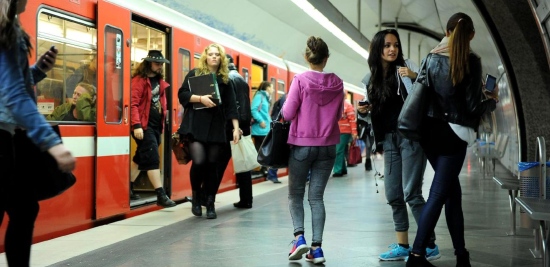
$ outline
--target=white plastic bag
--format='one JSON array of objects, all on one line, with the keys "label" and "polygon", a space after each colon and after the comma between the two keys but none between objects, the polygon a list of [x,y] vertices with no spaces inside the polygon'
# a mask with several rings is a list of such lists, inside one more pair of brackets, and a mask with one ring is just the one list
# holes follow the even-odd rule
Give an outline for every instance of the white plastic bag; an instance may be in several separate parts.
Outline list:
[{"label": "white plastic bag", "polygon": [[231,141],[231,147],[234,170],[235,173],[240,173],[250,171],[256,168],[260,167],[260,165],[257,161],[257,157],[258,153],[255,148],[253,141],[252,143],[251,135],[243,136],[237,144],[233,144]]}]

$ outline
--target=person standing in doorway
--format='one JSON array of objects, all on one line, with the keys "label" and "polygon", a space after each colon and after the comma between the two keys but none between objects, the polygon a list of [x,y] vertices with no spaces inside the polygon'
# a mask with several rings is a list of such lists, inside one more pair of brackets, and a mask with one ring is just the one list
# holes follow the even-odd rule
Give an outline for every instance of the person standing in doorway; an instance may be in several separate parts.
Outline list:
[{"label": "person standing in doorway", "polygon": [[[273,107],[271,113],[271,119],[273,120],[277,120],[277,118],[283,106],[286,99],[286,94],[283,94],[273,105]],[[281,182],[278,178],[278,170],[279,169],[270,167],[269,169],[268,167],[268,171],[266,179],[271,181],[274,183],[281,183]]]},{"label": "person standing in doorway", "polygon": [[137,144],[137,148],[131,166],[131,180],[130,195],[131,199],[140,199],[133,191],[133,183],[137,178],[141,171],[146,171],[147,175],[157,194],[157,205],[164,207],[172,207],[176,205],[166,194],[161,181],[159,147],[161,143],[161,135],[163,131],[167,107],[166,97],[165,92],[170,85],[163,80],[163,63],[171,63],[163,57],[161,51],[155,50],[150,50],[147,56],[139,65],[133,73],[131,84],[131,124],[133,129],[132,136]]},{"label": "person standing in doorway", "polygon": [[[251,126],[251,132],[254,142],[256,150],[260,150],[259,149],[265,137],[268,133],[270,129],[271,116],[269,116],[270,104],[270,97],[273,91],[271,83],[266,81],[262,81],[259,86],[253,98],[251,105],[251,111],[253,119],[253,123]],[[261,172],[263,176],[267,176],[267,168],[263,166],[261,168]]]}]

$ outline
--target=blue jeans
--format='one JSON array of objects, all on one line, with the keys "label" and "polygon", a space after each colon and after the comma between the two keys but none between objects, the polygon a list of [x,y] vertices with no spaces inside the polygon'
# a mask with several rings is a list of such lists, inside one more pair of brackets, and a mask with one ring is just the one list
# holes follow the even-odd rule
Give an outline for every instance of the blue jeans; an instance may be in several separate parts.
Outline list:
[{"label": "blue jeans", "polygon": [[384,165],[385,163],[384,175],[385,193],[388,204],[392,207],[395,231],[400,232],[406,232],[409,228],[409,218],[406,204],[408,204],[415,219],[418,224],[424,206],[426,202],[422,194],[422,185],[423,177],[426,165],[426,158],[423,150],[419,143],[411,141],[402,137],[396,133],[387,133],[383,144],[384,152]]},{"label": "blue jeans", "polygon": [[340,134],[340,142],[336,147],[336,158],[334,164],[334,168],[333,172],[336,174],[347,174],[346,157],[346,149],[351,139],[351,134]]},{"label": "blue jeans", "polygon": [[265,177],[269,180],[278,180],[278,174],[277,176],[278,169],[276,168],[269,168],[268,171],[267,177]]},{"label": "blue jeans", "polygon": [[336,149],[333,144],[332,146],[310,147],[292,146],[289,159],[289,208],[293,223],[295,233],[304,231],[304,210],[303,201],[308,173],[311,169],[311,176],[309,184],[308,199],[310,205],[312,218],[312,243],[317,243],[321,245],[324,228],[326,215],[323,197],[326,186],[329,179],[336,154]]},{"label": "blue jeans", "polygon": [[464,150],[454,155],[442,155],[428,154],[428,159],[435,171],[434,177],[430,191],[429,197],[419,221],[417,235],[413,247],[413,253],[422,255],[427,245],[427,235],[433,231],[441,214],[443,206],[445,204],[445,214],[450,235],[457,255],[463,254],[465,250],[464,227],[464,221],[461,203],[461,188],[458,176],[460,172],[465,158],[466,150],[466,145]]}]

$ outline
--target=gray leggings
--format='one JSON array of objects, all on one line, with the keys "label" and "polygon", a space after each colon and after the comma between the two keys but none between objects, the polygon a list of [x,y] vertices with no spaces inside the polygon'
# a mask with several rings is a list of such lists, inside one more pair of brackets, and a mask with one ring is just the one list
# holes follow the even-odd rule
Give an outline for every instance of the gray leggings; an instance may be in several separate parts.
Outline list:
[{"label": "gray leggings", "polygon": [[308,200],[311,208],[312,220],[312,233],[313,231],[312,243],[321,244],[325,222],[325,209],[323,195],[334,164],[336,153],[336,145],[331,146],[309,147],[293,146],[290,153],[289,162],[289,208],[293,223],[295,233],[304,231],[304,208],[303,203],[308,173],[311,169],[311,174],[308,193]]}]

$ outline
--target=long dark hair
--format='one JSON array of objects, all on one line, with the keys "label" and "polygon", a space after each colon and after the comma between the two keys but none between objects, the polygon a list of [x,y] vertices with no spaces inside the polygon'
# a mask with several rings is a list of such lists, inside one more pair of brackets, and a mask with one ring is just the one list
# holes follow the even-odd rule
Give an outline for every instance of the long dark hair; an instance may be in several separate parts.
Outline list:
[{"label": "long dark hair", "polygon": [[[132,78],[136,76],[139,76],[143,78],[147,78],[149,73],[152,69],[152,63],[146,60],[143,60],[134,71],[132,75]],[[157,78],[158,77],[161,79],[163,79],[163,74],[157,74]]]},{"label": "long dark hair", "polygon": [[[402,47],[399,35],[397,31],[393,29],[387,29],[376,33],[370,45],[370,52],[368,62],[371,73],[371,78],[368,87],[368,96],[369,100],[373,106],[375,112],[380,110],[382,105],[391,95],[391,91],[395,89],[399,81],[395,75],[397,66],[406,66],[402,50]],[[388,62],[388,67],[384,70],[382,57],[383,55],[385,44],[385,36],[392,33],[397,39],[398,45],[398,50],[397,59],[392,62]]]},{"label": "long dark hair", "polygon": [[450,76],[454,85],[455,85],[462,81],[464,77],[469,71],[470,39],[475,30],[472,19],[464,13],[459,12],[450,17],[447,24],[446,29],[450,34],[449,42],[450,64]]},{"label": "long dark hair", "polygon": [[27,47],[27,51],[30,57],[32,46],[30,42],[30,39],[27,33],[21,29],[18,19],[16,18],[17,12],[17,4],[18,0],[5,0],[0,2],[0,49],[5,50],[9,50],[13,45],[17,43],[18,33],[19,32],[21,33],[25,41]]}]

